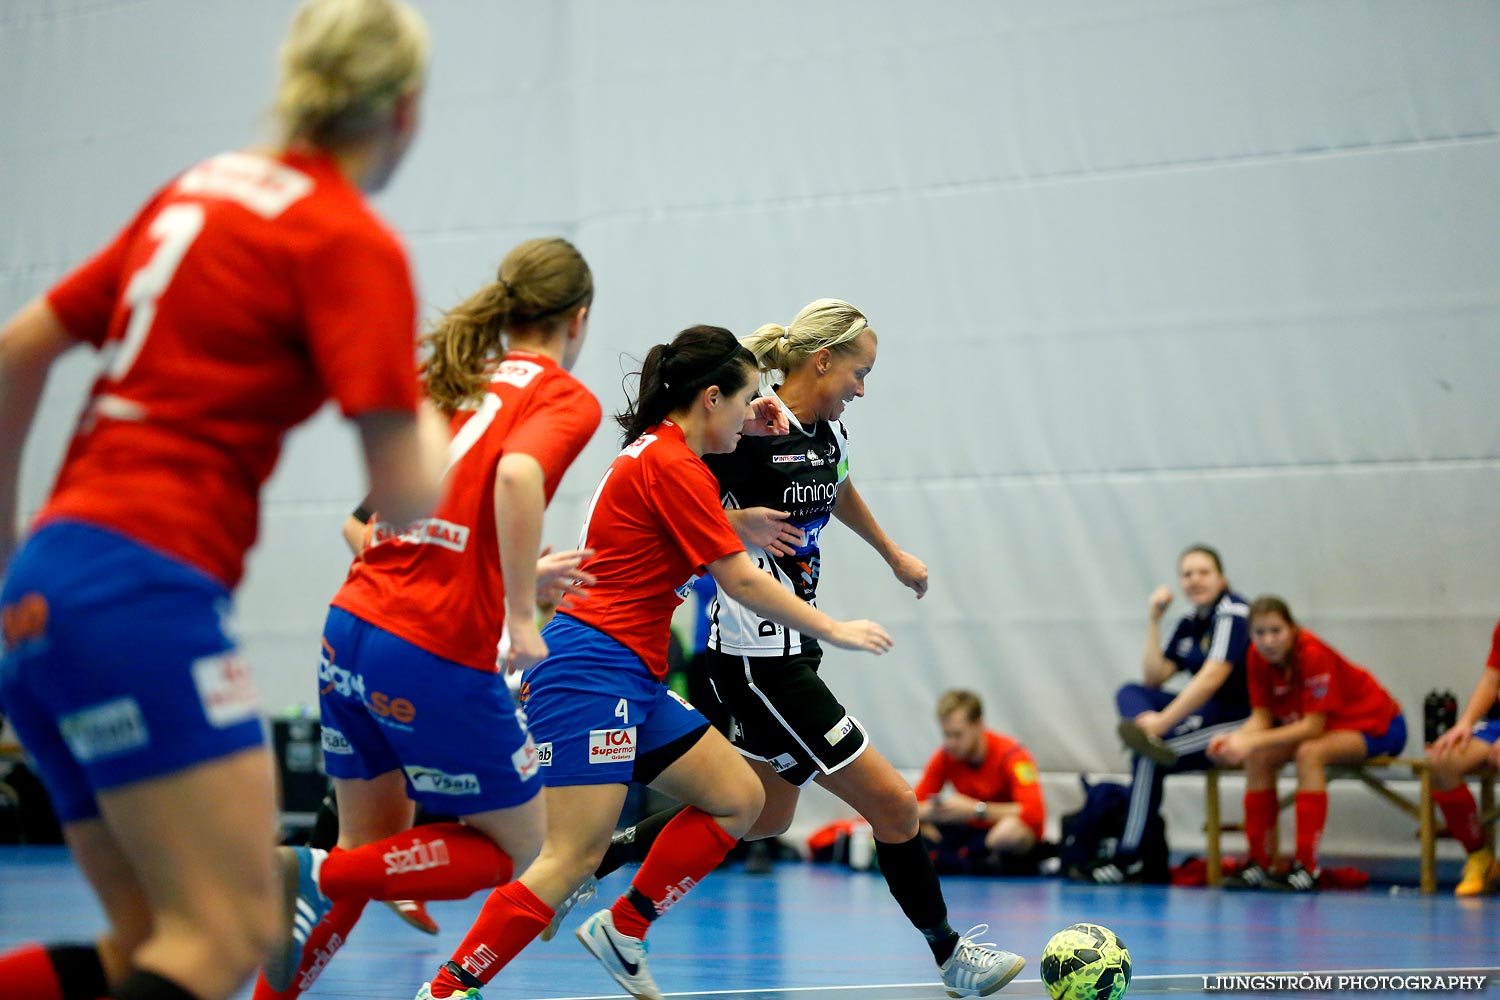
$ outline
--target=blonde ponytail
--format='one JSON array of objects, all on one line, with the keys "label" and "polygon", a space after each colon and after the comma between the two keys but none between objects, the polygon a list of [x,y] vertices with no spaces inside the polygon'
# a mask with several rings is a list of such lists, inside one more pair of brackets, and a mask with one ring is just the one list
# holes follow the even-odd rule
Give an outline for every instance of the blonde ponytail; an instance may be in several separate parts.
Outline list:
[{"label": "blonde ponytail", "polygon": [[839,352],[853,350],[852,341],[868,329],[873,339],[875,335],[863,313],[845,301],[834,299],[819,299],[805,306],[787,327],[769,323],[759,328],[741,342],[755,355],[762,372],[779,371],[787,375],[820,350],[827,349]]}]

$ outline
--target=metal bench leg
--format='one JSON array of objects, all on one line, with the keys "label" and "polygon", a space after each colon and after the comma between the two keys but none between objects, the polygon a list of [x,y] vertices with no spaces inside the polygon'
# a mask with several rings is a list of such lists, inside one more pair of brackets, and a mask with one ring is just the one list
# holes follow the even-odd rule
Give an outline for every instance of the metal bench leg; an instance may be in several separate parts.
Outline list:
[{"label": "metal bench leg", "polygon": [[1221,822],[1218,771],[1211,768],[1205,772],[1205,823],[1207,864],[1206,873],[1206,882],[1208,886],[1218,886],[1222,883],[1221,832]]},{"label": "metal bench leg", "polygon": [[1436,893],[1435,860],[1435,824],[1431,772],[1427,766],[1415,767],[1420,784],[1419,835],[1420,849],[1420,888],[1423,895]]}]

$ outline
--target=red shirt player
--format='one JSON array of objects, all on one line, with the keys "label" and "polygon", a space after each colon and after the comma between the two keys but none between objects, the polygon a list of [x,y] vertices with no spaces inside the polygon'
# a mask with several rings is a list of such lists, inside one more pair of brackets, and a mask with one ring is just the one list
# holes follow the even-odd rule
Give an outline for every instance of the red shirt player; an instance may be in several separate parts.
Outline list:
[{"label": "red shirt player", "polygon": [[61,998],[65,981],[78,996],[229,998],[254,969],[282,918],[270,852],[277,832],[274,778],[253,681],[222,624],[257,530],[259,493],[288,431],[332,397],[360,429],[376,502],[403,517],[419,516],[436,497],[439,452],[424,456],[417,433],[413,367],[414,297],[404,250],[362,200],[391,176],[411,138],[426,59],[426,31],[416,13],[393,0],[313,0],[298,12],[284,45],[277,108],[283,135],[275,151],[223,154],[192,167],[162,188],[103,250],[8,322],[0,340],[0,515],[0,563],[12,552],[19,452],[50,366],[68,347],[85,342],[106,356],[51,494],[4,583],[5,663],[0,700],[37,764],[84,870],[111,874],[94,882],[113,924],[105,936],[110,982],[95,950],[25,948],[0,958],[0,997]]},{"label": "red shirt player", "polygon": [[1454,726],[1440,736],[1428,749],[1434,793],[1432,798],[1445,817],[1448,829],[1468,853],[1462,877],[1455,890],[1457,896],[1466,896],[1500,893],[1500,868],[1478,819],[1478,810],[1472,794],[1463,780],[1463,776],[1485,765],[1500,767],[1500,721],[1496,721],[1495,712],[1500,701],[1500,623],[1493,632],[1490,650],[1481,676]]},{"label": "red shirt player", "polygon": [[[528,667],[546,654],[534,624],[542,513],[568,467],[597,429],[601,407],[569,372],[584,342],[594,280],[581,254],[564,239],[530,239],[506,254],[495,280],[445,315],[429,336],[424,378],[429,398],[454,419],[443,497],[430,517],[405,525],[373,520],[370,541],[332,603],[323,635],[320,700],[325,761],[339,807],[340,852],[283,848],[314,881],[303,901],[310,915],[331,909],[301,949],[290,945],[268,968],[258,996],[292,995],[310,985],[369,900],[456,899],[509,880],[515,859],[536,856],[544,830],[538,751],[507,689],[501,666]],[[432,812],[461,818],[411,829],[411,799]],[[559,572],[576,578],[582,553],[564,553]],[[391,864],[392,856],[421,863]]]},{"label": "red shirt player", "polygon": [[1398,754],[1408,735],[1400,706],[1367,671],[1345,659],[1311,632],[1298,627],[1284,600],[1267,594],[1252,602],[1249,613],[1253,645],[1246,662],[1252,714],[1243,726],[1210,742],[1208,753],[1219,764],[1246,768],[1245,823],[1252,859],[1230,886],[1257,889],[1271,885],[1271,844],[1278,810],[1275,787],[1276,775],[1282,764],[1297,760],[1296,858],[1280,883],[1282,888],[1308,892],[1318,886],[1317,848],[1327,819],[1326,765],[1355,764],[1374,756]]},{"label": "red shirt player", "polygon": [[[1016,864],[1016,858],[1030,853],[1044,833],[1045,807],[1034,761],[1024,746],[1009,736],[985,729],[981,699],[971,691],[953,690],[939,698],[937,714],[943,733],[944,746],[931,757],[915,789],[924,836],[940,869],[981,873],[1034,872],[1034,864]],[[954,790],[949,796],[940,794],[949,784]]]}]

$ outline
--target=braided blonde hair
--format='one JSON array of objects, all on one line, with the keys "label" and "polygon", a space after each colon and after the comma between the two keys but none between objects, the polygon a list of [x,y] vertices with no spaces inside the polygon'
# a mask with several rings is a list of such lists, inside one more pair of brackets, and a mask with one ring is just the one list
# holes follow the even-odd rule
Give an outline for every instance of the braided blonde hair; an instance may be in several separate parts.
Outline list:
[{"label": "braided blonde hair", "polygon": [[766,324],[741,341],[755,356],[762,372],[779,371],[787,375],[811,356],[824,349],[840,352],[852,351],[854,339],[867,330],[875,337],[864,314],[847,302],[827,297],[810,303],[801,309],[790,325]]}]

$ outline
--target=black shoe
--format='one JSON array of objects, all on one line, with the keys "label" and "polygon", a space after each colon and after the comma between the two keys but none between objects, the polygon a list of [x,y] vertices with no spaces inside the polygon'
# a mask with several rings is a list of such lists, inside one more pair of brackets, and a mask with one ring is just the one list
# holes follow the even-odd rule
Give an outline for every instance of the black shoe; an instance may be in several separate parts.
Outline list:
[{"label": "black shoe", "polygon": [[1088,870],[1084,880],[1100,885],[1132,884],[1144,882],[1144,861],[1138,858],[1133,859],[1117,857],[1093,865]]},{"label": "black shoe", "polygon": [[1318,890],[1320,883],[1321,869],[1309,870],[1298,861],[1294,861],[1289,869],[1282,875],[1275,879],[1276,886],[1283,891],[1300,892],[1313,892]]},{"label": "black shoe", "polygon": [[1233,890],[1248,890],[1271,889],[1276,887],[1272,884],[1275,880],[1273,875],[1257,863],[1252,861],[1240,870],[1237,874],[1225,877],[1221,883],[1223,888]]},{"label": "black shoe", "polygon": [[1117,725],[1117,734],[1127,748],[1161,766],[1171,766],[1176,764],[1180,755],[1159,738],[1148,733],[1132,720],[1126,718]]}]

